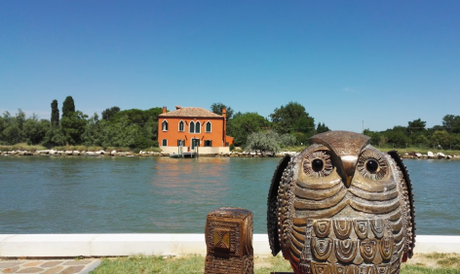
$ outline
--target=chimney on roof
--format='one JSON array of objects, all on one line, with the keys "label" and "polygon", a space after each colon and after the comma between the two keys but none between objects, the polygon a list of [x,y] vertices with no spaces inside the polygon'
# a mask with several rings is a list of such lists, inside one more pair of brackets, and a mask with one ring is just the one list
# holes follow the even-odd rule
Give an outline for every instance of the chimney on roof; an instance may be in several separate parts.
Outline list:
[{"label": "chimney on roof", "polygon": [[162,111],[163,114],[167,112],[167,107],[165,106],[163,106],[163,113]]},{"label": "chimney on roof", "polygon": [[222,115],[225,119],[226,117],[226,108],[222,108]]}]

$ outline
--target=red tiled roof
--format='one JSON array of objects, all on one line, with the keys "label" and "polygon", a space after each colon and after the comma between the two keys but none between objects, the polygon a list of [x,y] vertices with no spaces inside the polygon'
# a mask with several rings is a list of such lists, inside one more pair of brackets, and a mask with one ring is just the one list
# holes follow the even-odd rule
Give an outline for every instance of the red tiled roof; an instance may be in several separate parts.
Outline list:
[{"label": "red tiled roof", "polygon": [[214,113],[205,109],[197,107],[179,107],[178,109],[170,112],[165,113],[158,115],[161,117],[196,117],[205,118],[203,117],[210,118],[223,118],[223,116]]}]

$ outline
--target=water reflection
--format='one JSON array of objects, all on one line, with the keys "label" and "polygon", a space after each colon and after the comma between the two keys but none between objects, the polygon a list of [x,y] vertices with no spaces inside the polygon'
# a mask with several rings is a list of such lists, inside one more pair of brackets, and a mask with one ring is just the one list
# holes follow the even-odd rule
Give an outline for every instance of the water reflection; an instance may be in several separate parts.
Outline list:
[{"label": "water reflection", "polygon": [[[161,229],[167,228],[182,232],[186,232],[191,229],[202,232],[204,229],[204,222],[202,223],[190,220],[197,219],[205,220],[207,212],[213,209],[216,204],[228,198],[228,158],[211,158],[181,159],[159,158],[155,166],[155,175],[152,179],[152,183],[153,188],[152,192],[153,196],[161,206],[162,214],[152,219],[153,225]],[[184,227],[183,223],[189,224]]]}]

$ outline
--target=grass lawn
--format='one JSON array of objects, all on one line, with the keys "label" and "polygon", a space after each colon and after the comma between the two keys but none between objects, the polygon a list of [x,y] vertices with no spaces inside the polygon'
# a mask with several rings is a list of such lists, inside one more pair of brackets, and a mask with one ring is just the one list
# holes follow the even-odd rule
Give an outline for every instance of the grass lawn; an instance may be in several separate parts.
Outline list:
[{"label": "grass lawn", "polygon": [[[167,258],[147,256],[132,256],[134,257],[114,258],[108,258],[103,260],[100,266],[90,274],[102,274],[151,273],[173,274],[186,273],[204,273],[204,256],[189,256],[174,258]],[[417,254],[402,266],[401,274],[460,274],[460,254],[444,254],[434,253],[432,254]],[[255,274],[268,274],[273,271],[288,272],[292,272],[288,262],[284,260],[280,255],[276,257],[255,258]]]},{"label": "grass lawn", "polygon": [[[112,258],[104,259],[99,267],[90,273],[93,274],[112,274],[141,273],[145,274],[150,273],[175,274],[184,273],[204,273],[204,269],[205,261],[203,256],[189,256],[174,258],[167,258],[147,256],[132,256],[134,257]],[[255,274],[268,274],[272,271],[291,271],[289,264],[280,256],[277,257],[255,258]]]}]

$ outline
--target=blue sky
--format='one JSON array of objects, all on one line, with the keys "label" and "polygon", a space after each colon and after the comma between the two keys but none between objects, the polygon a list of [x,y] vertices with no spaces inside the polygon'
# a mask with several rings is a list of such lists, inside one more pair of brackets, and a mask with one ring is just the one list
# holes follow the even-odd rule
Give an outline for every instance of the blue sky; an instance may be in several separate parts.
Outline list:
[{"label": "blue sky", "polygon": [[217,1],[97,1],[92,0],[66,1],[22,1],[0,0],[0,113],[8,111],[14,115],[20,107],[28,116],[34,113],[49,120],[51,100],[58,99],[60,109],[64,100],[69,95],[73,97],[77,109],[90,116],[110,107],[146,109],[165,106],[173,110],[175,105],[209,108],[212,103],[221,102],[240,112],[256,112],[267,118],[277,108],[292,101],[302,104],[311,117],[335,130],[361,131],[362,127],[379,131],[420,118],[430,127],[441,124],[445,114],[460,115],[460,1]]}]

